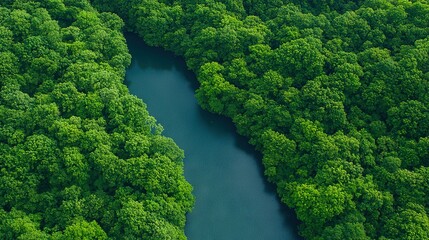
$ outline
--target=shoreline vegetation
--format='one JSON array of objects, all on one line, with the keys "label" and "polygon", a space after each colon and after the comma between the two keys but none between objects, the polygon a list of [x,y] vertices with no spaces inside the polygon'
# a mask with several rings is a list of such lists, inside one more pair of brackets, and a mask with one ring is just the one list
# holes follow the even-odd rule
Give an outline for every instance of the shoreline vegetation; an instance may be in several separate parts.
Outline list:
[{"label": "shoreline vegetation", "polygon": [[202,108],[231,118],[240,134],[249,138],[251,143],[263,154],[263,162],[268,180],[276,184],[278,193],[283,203],[295,209],[300,225],[300,234],[307,239],[429,239],[428,200],[429,180],[429,96],[429,68],[429,5],[427,1],[370,0],[344,1],[247,0],[237,1],[223,0],[215,1],[157,0],[114,1],[92,0],[100,11],[113,11],[123,18],[128,29],[139,34],[149,45],[160,46],[184,57],[189,68],[196,73],[200,85],[195,94]]},{"label": "shoreline vegetation", "polygon": [[123,83],[126,69],[131,59],[122,32],[123,22],[117,15],[109,13],[99,13],[86,1],[47,1],[3,1],[0,5],[0,154],[0,239],[154,239],[184,239],[185,214],[191,210],[193,203],[192,188],[183,175],[183,153],[170,138],[162,136],[162,127],[149,115],[143,102],[130,94]]},{"label": "shoreline vegetation", "polygon": [[162,129],[146,111],[144,103],[128,93],[122,79],[131,60],[121,31],[125,21],[125,28],[140,35],[149,45],[162,47],[184,57],[189,68],[194,71],[200,84],[196,96],[202,108],[231,118],[240,134],[249,138],[250,143],[262,153],[267,179],[276,184],[281,201],[294,209],[300,222],[300,234],[307,239],[429,239],[429,135],[429,5],[428,1],[368,0],[343,1],[247,0],[196,1],[176,0],[92,0],[65,0],[17,1],[7,0],[0,4],[0,155],[2,159],[0,163],[0,239],[34,239],[109,238],[184,239],[185,215],[193,206],[192,188],[183,177],[183,153],[172,140],[161,135]]}]

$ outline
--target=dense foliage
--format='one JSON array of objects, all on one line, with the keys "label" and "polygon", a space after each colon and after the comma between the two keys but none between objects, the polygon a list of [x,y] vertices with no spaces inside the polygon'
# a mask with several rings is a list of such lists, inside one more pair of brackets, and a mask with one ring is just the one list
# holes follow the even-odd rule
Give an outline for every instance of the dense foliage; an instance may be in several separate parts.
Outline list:
[{"label": "dense foliage", "polygon": [[186,58],[189,67],[196,72],[201,85],[196,94],[203,108],[232,118],[241,134],[249,137],[252,144],[263,153],[263,161],[268,179],[276,184],[282,201],[295,209],[298,217],[302,221],[301,234],[308,239],[429,239],[429,99],[429,3],[425,0],[410,1],[406,0],[305,1],[289,0],[140,0],[122,1],[94,0],[95,4],[103,11],[115,11],[125,19],[130,29],[140,34],[149,44],[162,46]]},{"label": "dense foliage", "polygon": [[162,127],[149,115],[143,102],[130,94],[123,82],[125,71],[131,60],[121,30],[123,22],[118,16],[111,13],[97,13],[86,0],[16,0],[5,0],[0,2],[0,239],[184,239],[185,214],[192,206],[191,186],[184,180],[182,165],[183,151],[178,148],[172,140],[161,135]]}]

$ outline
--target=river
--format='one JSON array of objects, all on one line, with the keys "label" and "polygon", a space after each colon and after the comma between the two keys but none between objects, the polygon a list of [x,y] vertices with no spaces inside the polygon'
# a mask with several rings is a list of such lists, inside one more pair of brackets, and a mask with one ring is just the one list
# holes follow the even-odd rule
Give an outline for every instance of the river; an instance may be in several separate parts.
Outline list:
[{"label": "river", "polygon": [[126,81],[131,93],[139,97],[147,104],[149,113],[155,117],[164,128],[164,135],[173,138],[180,148],[185,151],[185,177],[193,185],[196,201],[193,211],[187,215],[187,221],[185,232],[189,240],[271,240],[300,239],[297,234],[297,221],[292,211],[281,205],[272,185],[267,183],[264,177],[261,162],[261,155],[254,151],[244,138],[236,134],[235,128],[230,120],[204,111],[199,107],[194,96],[197,82],[194,75],[187,69],[182,59],[158,48],[148,47],[140,38],[132,34],[126,34],[128,46],[133,58],[132,63],[127,72]]}]

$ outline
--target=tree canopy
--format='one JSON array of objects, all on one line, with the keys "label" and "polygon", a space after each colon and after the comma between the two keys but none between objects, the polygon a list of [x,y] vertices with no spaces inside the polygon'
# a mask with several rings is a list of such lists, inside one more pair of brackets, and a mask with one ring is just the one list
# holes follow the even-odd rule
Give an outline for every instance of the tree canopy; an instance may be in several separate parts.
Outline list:
[{"label": "tree canopy", "polygon": [[[5,0],[0,5],[0,203],[0,239],[104,239],[109,238],[184,239],[185,214],[192,206],[191,186],[184,180],[182,166],[183,152],[171,140],[161,135],[162,129],[147,112],[144,103],[129,94],[122,80],[130,59],[121,31],[123,26],[139,34],[150,45],[162,46],[185,58],[189,68],[195,72],[200,83],[196,96],[204,109],[230,117],[244,136],[262,153],[266,177],[276,185],[281,201],[293,208],[301,221],[300,234],[308,239],[429,239],[429,183],[429,96],[429,3],[425,0],[298,1],[294,0],[212,0],[198,1],[176,0],[92,0],[91,4],[86,0]],[[92,4],[102,13],[94,11]]]},{"label": "tree canopy", "polygon": [[0,226],[0,239],[184,239],[185,213],[189,212],[193,204],[192,188],[183,177],[183,152],[172,140],[161,135],[162,127],[149,115],[143,102],[130,94],[123,82],[126,68],[131,62],[122,32],[124,22],[114,13],[97,13],[86,0],[43,0],[39,1],[19,0],[13,1],[3,1],[0,5]]},{"label": "tree canopy", "polygon": [[140,34],[149,44],[163,47],[185,57],[189,68],[196,72],[200,85],[195,95],[204,109],[230,117],[236,125],[239,133],[248,137],[253,145],[263,153],[263,162],[268,179],[277,185],[277,191],[283,202],[294,209],[302,222],[300,234],[309,239],[425,239],[429,238],[428,217],[429,207],[427,199],[429,192],[428,178],[429,74],[428,62],[429,56],[429,3],[425,1],[362,0],[354,1],[237,0],[199,1],[173,0],[144,0],[122,1],[92,0],[101,11],[115,11],[125,20],[127,28]]}]

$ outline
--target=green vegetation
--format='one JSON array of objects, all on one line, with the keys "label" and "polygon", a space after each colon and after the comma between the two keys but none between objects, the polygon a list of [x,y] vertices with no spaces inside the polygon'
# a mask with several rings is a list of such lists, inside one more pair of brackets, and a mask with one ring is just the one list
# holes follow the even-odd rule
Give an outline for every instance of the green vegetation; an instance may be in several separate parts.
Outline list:
[{"label": "green vegetation", "polygon": [[429,66],[429,2],[400,0],[319,1],[275,0],[220,0],[196,1],[174,0],[92,0],[103,13],[97,13],[86,0],[5,0],[0,6],[0,202],[0,239],[59,239],[104,238],[184,239],[185,214],[192,206],[191,188],[183,176],[182,163],[183,153],[171,140],[160,135],[162,129],[147,112],[143,103],[130,95],[122,82],[130,58],[121,32],[123,21],[109,11],[114,11],[124,19],[129,29],[140,34],[147,43],[163,47],[185,57],[189,68],[196,72],[201,85],[196,94],[202,108],[230,117],[238,128],[262,154],[267,178],[277,185],[278,193],[284,203],[294,208],[301,222],[300,233],[309,239],[429,239]]},{"label": "green vegetation", "polygon": [[232,118],[241,134],[249,137],[252,144],[263,153],[263,162],[268,179],[276,184],[282,201],[295,209],[298,217],[303,223],[299,232],[308,239],[429,239],[429,153],[429,24],[429,5],[428,1],[386,0],[334,1],[242,0],[197,1],[175,0],[142,0],[122,1],[92,0],[101,11],[115,11],[124,18],[128,28],[140,34],[148,44],[161,46],[185,57],[189,68],[196,72],[201,85],[195,94],[203,108]]},{"label": "green vegetation", "polygon": [[162,127],[149,115],[143,102],[130,94],[126,86],[122,83],[130,58],[121,30],[123,22],[118,16],[110,13],[97,13],[86,0],[23,0],[11,1],[7,0],[0,3],[0,207],[0,239],[187,239],[184,235],[185,215],[193,205],[191,187],[183,177],[183,153],[172,140],[161,135]]}]

